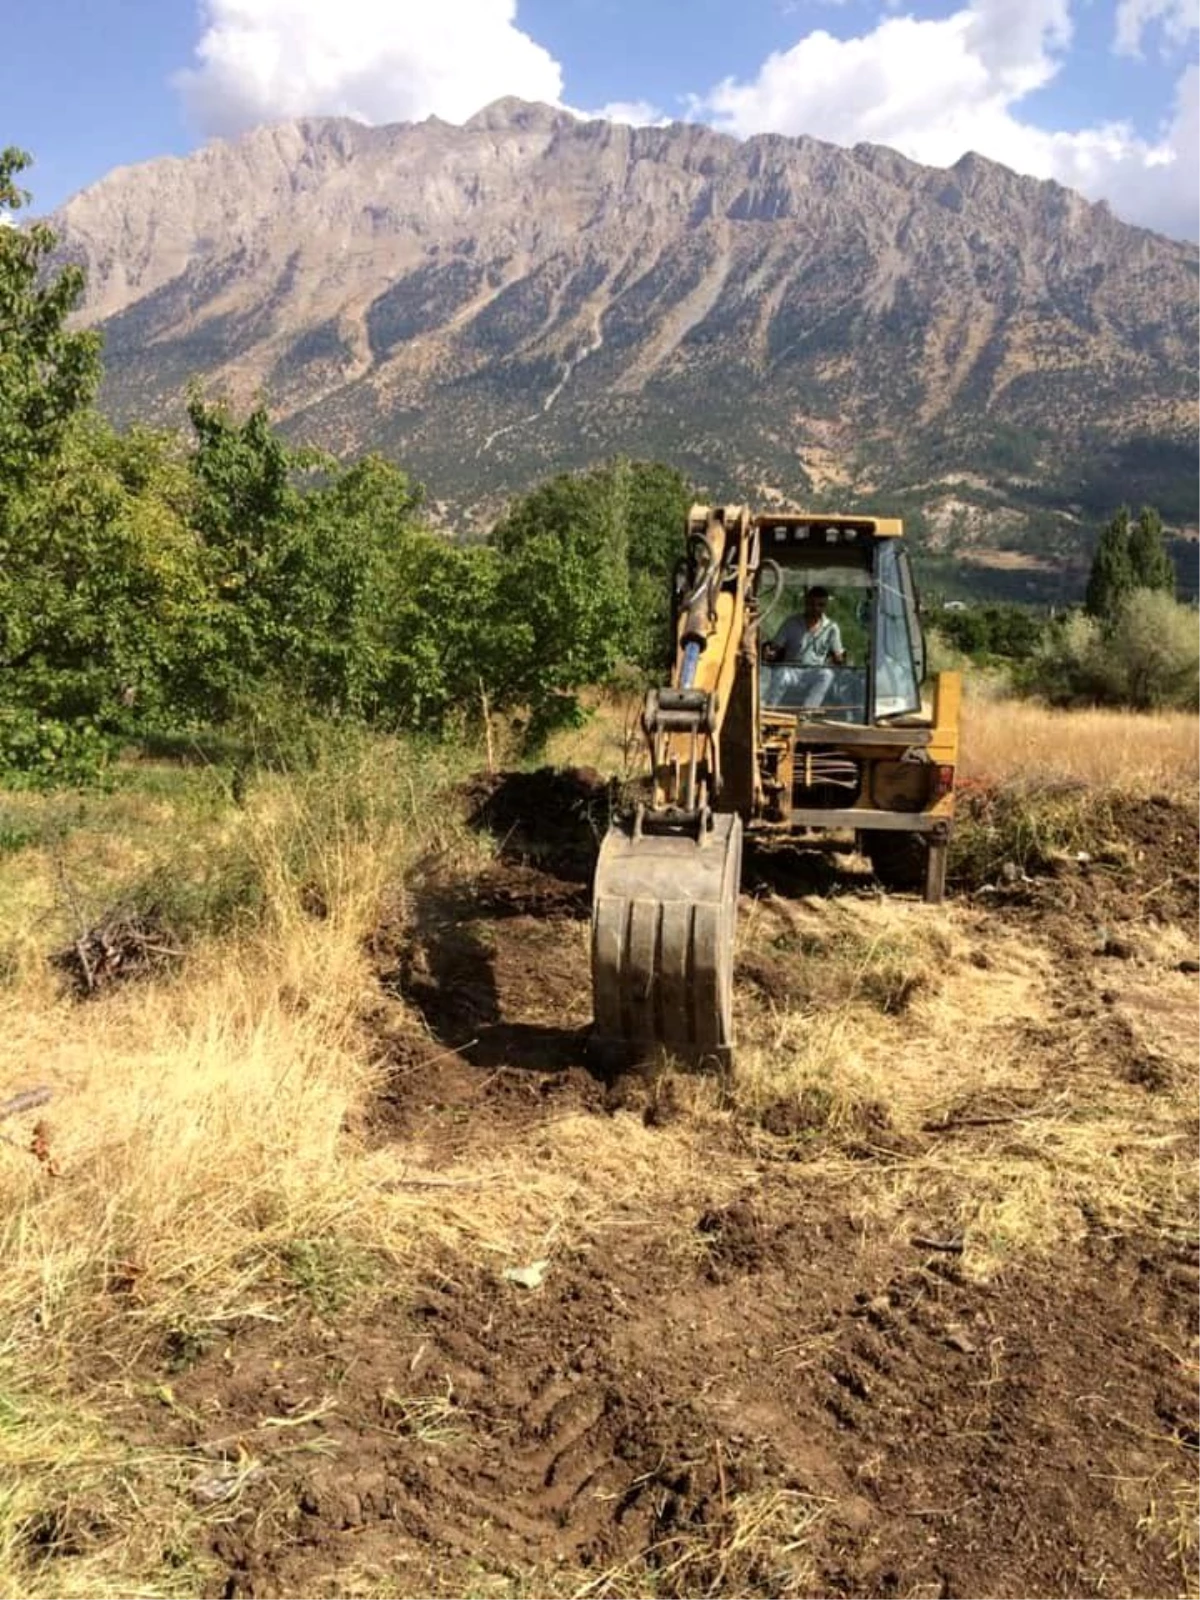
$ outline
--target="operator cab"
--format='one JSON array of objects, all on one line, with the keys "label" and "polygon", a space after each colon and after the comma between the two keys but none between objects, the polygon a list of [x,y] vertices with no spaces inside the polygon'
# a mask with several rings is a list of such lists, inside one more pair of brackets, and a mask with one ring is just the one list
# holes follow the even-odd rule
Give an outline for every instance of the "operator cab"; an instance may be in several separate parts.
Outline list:
[{"label": "operator cab", "polygon": [[795,713],[799,719],[866,725],[920,711],[925,652],[907,554],[900,544],[900,523],[891,519],[762,515],[755,519],[760,540],[757,598],[760,610],[760,703],[765,710]]}]

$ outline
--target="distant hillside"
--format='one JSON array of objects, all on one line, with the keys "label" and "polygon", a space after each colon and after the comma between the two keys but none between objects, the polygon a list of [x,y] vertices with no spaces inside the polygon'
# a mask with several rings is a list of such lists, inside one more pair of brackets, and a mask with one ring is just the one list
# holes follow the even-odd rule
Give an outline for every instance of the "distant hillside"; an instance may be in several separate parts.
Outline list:
[{"label": "distant hillside", "polygon": [[1171,520],[1194,519],[1196,501],[1197,249],[1118,222],[1105,207],[969,154],[949,170],[924,168],[886,149],[766,136],[740,142],[696,124],[637,130],[505,100],[467,122],[367,127],[343,120],[304,120],[109,175],[56,215],[64,253],[88,269],[87,317],[107,334],[106,405],[120,417],[175,415],[190,378],[243,400],[262,391],[293,433],[339,452],[378,448],[407,465],[459,518],[482,515],[540,477],[620,451],[675,462],[714,493],[850,504],[865,500],[906,513],[930,549],[1028,571],[1078,563],[1085,535],[1119,500],[1154,500]]}]

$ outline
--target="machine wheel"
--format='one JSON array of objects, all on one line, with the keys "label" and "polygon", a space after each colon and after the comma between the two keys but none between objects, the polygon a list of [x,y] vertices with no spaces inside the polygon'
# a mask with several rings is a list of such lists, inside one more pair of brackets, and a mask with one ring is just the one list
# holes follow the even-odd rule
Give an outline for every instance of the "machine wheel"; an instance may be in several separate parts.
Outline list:
[{"label": "machine wheel", "polygon": [[944,896],[946,868],[946,840],[931,840],[927,835],[899,830],[865,831],[862,835],[862,850],[869,857],[875,875],[886,888],[902,892],[921,892],[927,903],[941,903]]}]

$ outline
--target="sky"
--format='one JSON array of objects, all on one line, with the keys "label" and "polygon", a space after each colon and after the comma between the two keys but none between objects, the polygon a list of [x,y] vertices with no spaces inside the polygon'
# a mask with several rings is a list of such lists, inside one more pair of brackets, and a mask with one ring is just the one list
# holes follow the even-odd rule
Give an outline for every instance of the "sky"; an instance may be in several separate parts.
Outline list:
[{"label": "sky", "polygon": [[969,149],[1035,177],[1052,178],[1110,206],[1121,219],[1192,241],[1200,231],[1200,77],[1197,0],[694,0],[0,0],[0,145],[17,144],[35,157],[25,179],[38,212],[49,211],[115,167],[191,151],[211,138],[234,137],[257,125],[303,115],[342,114],[370,123],[418,121],[432,114],[457,123],[504,94],[558,104],[581,114],[639,123],[700,121],[741,138],[763,132],[813,136],[840,145],[880,143],[928,165],[949,166]]}]

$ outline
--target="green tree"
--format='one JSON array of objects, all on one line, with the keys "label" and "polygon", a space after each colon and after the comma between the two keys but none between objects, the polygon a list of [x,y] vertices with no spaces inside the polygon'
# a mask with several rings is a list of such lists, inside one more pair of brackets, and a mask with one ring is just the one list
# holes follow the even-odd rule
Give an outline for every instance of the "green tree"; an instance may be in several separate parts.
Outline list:
[{"label": "green tree", "polygon": [[575,689],[607,678],[621,658],[630,633],[630,601],[627,579],[619,571],[546,535],[529,541],[518,554],[502,564],[497,575],[490,625],[483,639],[492,703],[498,707],[527,706],[530,714],[529,741],[535,747],[554,726],[574,721],[580,714]]},{"label": "green tree", "polygon": [[290,450],[273,428],[264,406],[257,406],[240,422],[224,404],[210,405],[193,393],[187,408],[195,439],[190,464],[195,489],[193,522],[202,547],[207,599],[195,621],[193,649],[187,670],[175,688],[180,700],[221,721],[297,668],[307,649],[307,627],[315,596],[311,536],[297,477],[326,462],[311,455]]},{"label": "green tree", "polygon": [[490,693],[498,709],[494,676],[497,670],[495,587],[503,560],[487,547],[459,548],[425,531],[414,537],[389,609],[387,671],[379,712],[381,719],[405,727],[441,734],[453,721],[470,722],[483,712],[483,696]]},{"label": "green tree", "polygon": [[1110,682],[1114,682],[1120,702],[1139,711],[1169,707],[1196,710],[1200,680],[1200,649],[1194,612],[1178,604],[1162,589],[1138,588],[1130,595],[1106,635],[1105,645],[1110,667]]},{"label": "green tree", "polygon": [[321,710],[389,720],[394,713],[385,696],[396,617],[403,609],[430,538],[418,521],[424,494],[400,468],[372,455],[335,470],[303,498],[311,583],[305,626],[302,678],[308,698]]},{"label": "green tree", "polygon": [[1104,621],[1075,611],[1047,630],[1026,677],[1027,686],[1056,705],[1101,704],[1151,710],[1160,708],[1195,709],[1200,688],[1200,656],[1195,613],[1160,590],[1135,589],[1125,600],[1114,618]]},{"label": "green tree", "polygon": [[[53,465],[72,420],[92,402],[100,379],[100,337],[96,332],[68,330],[67,320],[78,304],[85,286],[82,270],[72,265],[48,271],[48,261],[57,241],[46,223],[21,224],[10,215],[0,229],[0,538],[8,508],[37,472]],[[0,151],[0,211],[13,214],[29,203],[30,196],[16,181],[31,162],[29,155],[13,146]],[[9,549],[0,552],[8,560]]]},{"label": "green tree", "polygon": [[[427,723],[445,691],[444,675],[418,670],[405,641],[424,632],[424,619],[410,616],[415,596],[432,571],[431,537],[418,524],[422,493],[399,468],[373,456],[343,467],[321,453],[289,447],[273,427],[261,404],[242,420],[194,395],[188,409],[195,436],[191,467],[196,490],[194,516],[206,573],[207,599],[196,619],[189,669],[177,689],[180,703],[221,719],[288,700],[320,713]],[[414,672],[397,677],[399,659],[407,659]]]},{"label": "green tree", "polygon": [[141,607],[155,617],[172,558],[170,537],[158,548],[159,520],[176,526],[171,508],[131,480],[141,441],[122,448],[90,411],[100,376],[99,335],[66,326],[85,285],[78,267],[50,267],[56,237],[45,223],[23,224],[12,218],[30,199],[16,181],[31,159],[18,149],[0,151],[0,208],[9,215],[0,229],[0,668],[0,764],[46,776],[87,774],[103,755],[105,735],[129,723],[147,672],[147,624],[137,616]]},{"label": "green tree", "polygon": [[1102,530],[1093,557],[1086,590],[1085,609],[1090,616],[1105,620],[1115,617],[1124,601],[1137,585],[1130,547],[1130,513],[1128,507],[1122,506]]},{"label": "green tree", "polygon": [[670,606],[670,574],[683,548],[684,520],[693,496],[687,482],[676,470],[662,464],[618,459],[586,472],[557,475],[518,499],[494,528],[489,542],[510,558],[538,539],[548,537],[626,591],[628,603],[623,610],[623,636],[617,643],[618,654],[651,666],[661,664]]},{"label": "green tree", "polygon": [[1023,661],[1033,656],[1042,632],[1042,623],[1028,611],[1011,604],[995,604],[958,611],[936,613],[935,628],[956,648],[967,654],[997,656]]},{"label": "green tree", "polygon": [[1155,507],[1143,507],[1137,519],[1129,528],[1129,554],[1136,588],[1164,592],[1173,597],[1175,590],[1175,576],[1174,567],[1166,548],[1161,518]]},{"label": "green tree", "polygon": [[94,414],[78,419],[63,441],[53,472],[38,473],[9,505],[7,523],[15,558],[0,566],[0,614],[5,618],[6,671],[0,678],[0,763],[52,777],[76,778],[95,767],[111,737],[154,724],[166,709],[165,686],[187,652],[192,620],[205,598],[196,542],[187,521],[190,487],[185,464],[170,438],[139,429],[121,436]]}]

